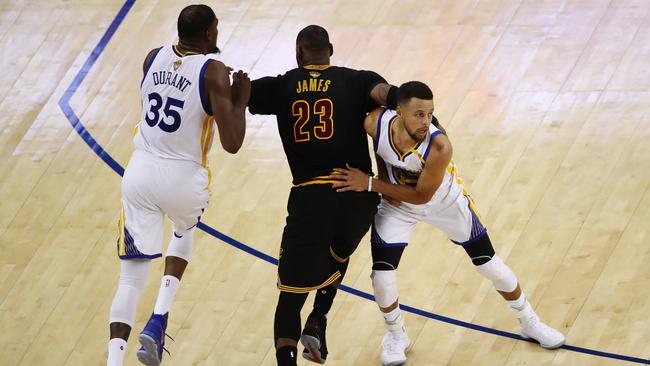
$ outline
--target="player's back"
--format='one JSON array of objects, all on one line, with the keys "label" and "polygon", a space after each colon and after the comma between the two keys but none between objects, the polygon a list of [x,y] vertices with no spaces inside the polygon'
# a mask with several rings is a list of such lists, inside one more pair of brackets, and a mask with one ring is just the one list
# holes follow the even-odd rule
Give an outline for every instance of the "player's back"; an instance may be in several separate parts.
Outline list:
[{"label": "player's back", "polygon": [[208,163],[206,157],[211,145],[214,133],[214,121],[204,88],[203,76],[208,64],[212,60],[210,56],[194,53],[183,55],[173,46],[168,45],[155,50],[150,60],[141,84],[142,117],[137,129],[134,141],[136,149],[145,151],[157,157],[169,159],[193,161],[204,166]]},{"label": "player's back", "polygon": [[251,101],[249,105],[252,113],[276,114],[279,131],[292,173],[294,184],[301,184],[319,177],[328,176],[334,167],[344,167],[346,163],[370,173],[371,166],[366,135],[363,126],[363,120],[366,114],[376,106],[370,97],[370,89],[383,80],[377,73],[326,65],[311,65],[291,70],[275,78],[263,78],[258,85],[254,80]]}]

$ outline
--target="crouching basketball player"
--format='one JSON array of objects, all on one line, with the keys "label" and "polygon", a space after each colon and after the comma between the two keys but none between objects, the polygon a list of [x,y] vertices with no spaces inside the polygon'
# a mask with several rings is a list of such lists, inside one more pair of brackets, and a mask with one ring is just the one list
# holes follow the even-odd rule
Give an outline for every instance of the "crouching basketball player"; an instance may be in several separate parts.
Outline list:
[{"label": "crouching basketball player", "polygon": [[404,83],[397,91],[397,110],[378,109],[368,114],[364,123],[366,131],[373,139],[379,170],[379,180],[355,168],[336,169],[329,178],[342,180],[334,186],[339,191],[372,191],[382,193],[382,198],[374,222],[371,236],[373,265],[371,277],[376,301],[383,315],[387,331],[382,342],[381,363],[386,366],[402,365],[406,360],[406,353],[411,343],[404,327],[404,319],[398,304],[397,269],[403,251],[410,239],[416,223],[425,222],[444,231],[452,242],[462,247],[467,253],[479,274],[490,280],[496,289],[507,302],[508,306],[520,323],[522,337],[535,339],[543,348],[554,349],[563,345],[566,339],[561,333],[542,322],[525,297],[514,273],[496,254],[489,237],[473,202],[463,187],[452,158],[452,148],[448,138],[437,126],[437,121],[433,115],[433,95],[429,87],[419,81]]},{"label": "crouching basketball player", "polygon": [[245,107],[250,95],[250,81],[244,72],[234,73],[232,86],[229,77],[230,69],[209,55],[217,50],[217,19],[213,11],[206,5],[191,5],[182,10],[178,19],[179,44],[165,46],[152,50],[144,60],[144,75],[141,86],[142,118],[136,130],[135,147],[122,181],[122,205],[118,251],[121,266],[119,284],[110,309],[110,333],[108,366],[122,365],[129,335],[134,323],[137,303],[145,285],[151,259],[162,256],[163,219],[166,214],[173,223],[173,234],[166,253],[164,274],[152,316],[139,336],[141,347],[137,354],[139,360],[146,365],[157,365],[161,363],[168,312],[191,255],[195,226],[208,203],[210,176],[207,159],[216,126],[222,147],[231,154],[237,152],[241,146],[245,135]]}]

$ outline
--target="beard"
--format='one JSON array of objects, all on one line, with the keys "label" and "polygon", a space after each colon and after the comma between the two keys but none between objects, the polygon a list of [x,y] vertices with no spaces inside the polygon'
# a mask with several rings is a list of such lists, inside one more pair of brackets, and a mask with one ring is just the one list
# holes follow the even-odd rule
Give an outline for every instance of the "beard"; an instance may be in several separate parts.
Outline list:
[{"label": "beard", "polygon": [[419,143],[424,141],[426,138],[427,134],[426,132],[421,136],[423,137],[418,136],[417,131],[417,130],[414,132],[412,132],[407,129],[406,131],[411,138]]}]

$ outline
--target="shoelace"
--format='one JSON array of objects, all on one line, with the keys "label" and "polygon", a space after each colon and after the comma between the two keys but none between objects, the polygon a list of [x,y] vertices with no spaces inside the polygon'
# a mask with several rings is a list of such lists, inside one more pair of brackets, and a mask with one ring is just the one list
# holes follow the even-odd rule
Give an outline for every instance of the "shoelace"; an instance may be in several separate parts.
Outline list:
[{"label": "shoelace", "polygon": [[[163,345],[163,351],[164,351],[169,355],[167,356],[171,357],[171,354],[167,348]],[[168,338],[173,342],[175,342],[175,341],[169,334],[165,333],[165,336]]]}]

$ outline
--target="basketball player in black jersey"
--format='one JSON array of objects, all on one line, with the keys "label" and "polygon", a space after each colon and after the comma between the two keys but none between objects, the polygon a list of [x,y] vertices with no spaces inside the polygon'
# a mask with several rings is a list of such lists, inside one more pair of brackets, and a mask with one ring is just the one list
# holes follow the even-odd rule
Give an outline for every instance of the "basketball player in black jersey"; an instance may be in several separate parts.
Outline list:
[{"label": "basketball player in black jersey", "polygon": [[[326,316],[330,309],[339,284],[345,274],[350,257],[371,225],[379,200],[378,194],[368,192],[352,192],[337,195],[328,176],[334,167],[357,166],[366,173],[372,174],[367,140],[362,122],[366,114],[378,105],[395,104],[396,87],[392,87],[379,75],[370,71],[361,71],[329,65],[333,50],[327,31],[320,26],[312,25],[300,30],[296,42],[296,56],[298,67],[276,77],[266,77],[253,81],[249,109],[252,114],[271,114],[276,116],[280,135],[293,177],[293,183],[288,202],[288,214],[282,239],[278,272],[278,287],[281,291],[275,314],[274,335],[278,365],[296,365],[297,342],[299,338],[304,346],[303,357],[317,363],[324,363],[327,356],[325,336]],[[317,290],[314,306],[301,335],[300,310],[311,290]]]}]

